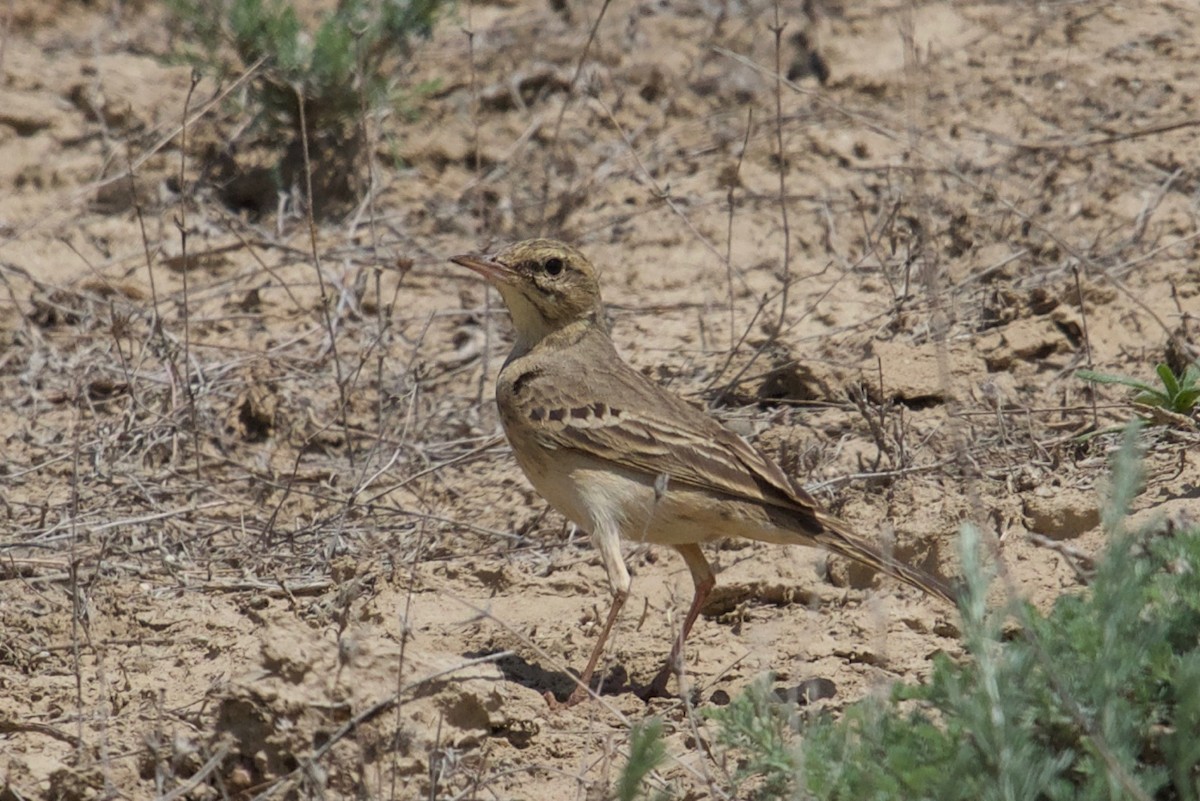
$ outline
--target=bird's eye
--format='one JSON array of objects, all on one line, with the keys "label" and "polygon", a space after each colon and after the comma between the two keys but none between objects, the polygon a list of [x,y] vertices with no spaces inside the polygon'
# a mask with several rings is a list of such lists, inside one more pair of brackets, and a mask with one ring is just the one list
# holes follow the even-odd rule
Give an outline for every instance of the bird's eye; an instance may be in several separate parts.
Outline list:
[{"label": "bird's eye", "polygon": [[551,257],[544,262],[544,269],[546,273],[552,276],[557,276],[564,270],[564,263],[562,259],[557,257]]}]

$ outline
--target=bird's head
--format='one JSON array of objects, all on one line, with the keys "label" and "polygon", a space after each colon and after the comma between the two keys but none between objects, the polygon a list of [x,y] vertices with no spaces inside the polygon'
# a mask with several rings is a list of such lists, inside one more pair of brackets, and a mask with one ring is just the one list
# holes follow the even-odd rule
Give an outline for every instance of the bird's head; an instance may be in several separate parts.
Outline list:
[{"label": "bird's head", "polygon": [[548,335],[581,321],[592,321],[603,326],[603,309],[596,270],[581,252],[568,244],[549,239],[532,239],[509,245],[491,256],[466,255],[453,257],[451,261],[481,274],[501,293],[512,317],[520,345],[527,349]]}]

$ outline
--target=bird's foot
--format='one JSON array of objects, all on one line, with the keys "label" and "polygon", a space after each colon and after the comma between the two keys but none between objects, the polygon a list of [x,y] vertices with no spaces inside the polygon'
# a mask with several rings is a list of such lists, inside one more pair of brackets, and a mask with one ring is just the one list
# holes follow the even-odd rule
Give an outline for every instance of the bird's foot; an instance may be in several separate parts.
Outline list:
[{"label": "bird's foot", "polygon": [[546,691],[543,696],[546,701],[549,708],[552,712],[564,710],[574,706],[586,700],[590,697],[590,693],[581,686],[577,686],[571,694],[565,701],[559,701],[555,695],[550,691]]},{"label": "bird's foot", "polygon": [[569,697],[564,701],[559,701],[555,695],[549,691],[542,693],[552,711],[571,707],[583,702],[594,696],[613,694],[629,687],[629,675],[621,665],[615,665],[599,681],[593,676],[590,685],[590,691],[584,686],[582,678],[577,678],[575,686]]},{"label": "bird's foot", "polygon": [[667,685],[674,672],[669,663],[664,666],[650,683],[644,687],[635,690],[635,694],[643,701],[648,702],[652,699],[657,698],[668,698],[673,696],[667,690]]}]

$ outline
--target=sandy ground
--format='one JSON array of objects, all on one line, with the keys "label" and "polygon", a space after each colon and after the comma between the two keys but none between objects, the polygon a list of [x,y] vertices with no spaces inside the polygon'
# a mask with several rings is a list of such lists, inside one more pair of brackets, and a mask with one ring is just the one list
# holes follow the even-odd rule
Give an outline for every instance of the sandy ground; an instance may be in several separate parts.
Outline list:
[{"label": "sandy ground", "polygon": [[[1129,419],[1128,392],[1113,386],[1094,392],[1073,374],[1082,366],[1150,378],[1155,364],[1195,348],[1199,296],[1200,11],[1188,4],[782,3],[778,54],[773,3],[665,2],[560,3],[463,3],[396,77],[435,88],[397,112],[371,120],[371,200],[309,228],[295,205],[217,185],[218,165],[270,163],[214,80],[162,61],[172,42],[159,4],[15,1],[7,6],[0,116],[0,798],[79,799],[123,797],[604,798],[623,761],[630,725],[653,714],[664,718],[670,760],[654,781],[679,797],[713,798],[727,764],[702,713],[769,671],[783,691],[820,678],[826,711],[928,674],[932,654],[962,655],[955,611],[815,551],[732,542],[710,550],[720,582],[687,647],[687,699],[642,703],[628,688],[653,676],[692,593],[687,571],[670,550],[629,549],[635,589],[607,652],[604,699],[552,714],[541,695],[568,692],[607,608],[606,578],[585,536],[544,505],[518,472],[499,431],[491,390],[512,334],[498,298],[447,257],[545,233],[577,243],[602,267],[615,341],[636,367],[728,421],[861,530],[887,539],[902,557],[953,578],[958,526],[973,520],[1003,565],[1003,587],[1043,607],[1083,586],[1077,567],[1104,546],[1098,512],[1115,435],[1079,436]],[[1141,515],[1195,514],[1200,498],[1197,434],[1180,421],[1150,432]]]}]

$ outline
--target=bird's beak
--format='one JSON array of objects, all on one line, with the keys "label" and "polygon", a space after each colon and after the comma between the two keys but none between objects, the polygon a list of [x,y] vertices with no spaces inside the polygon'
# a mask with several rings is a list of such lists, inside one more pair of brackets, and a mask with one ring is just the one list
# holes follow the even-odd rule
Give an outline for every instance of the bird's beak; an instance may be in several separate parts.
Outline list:
[{"label": "bird's beak", "polygon": [[462,255],[451,257],[450,261],[473,270],[495,285],[513,283],[517,277],[517,273],[507,265],[488,257],[473,255]]}]

